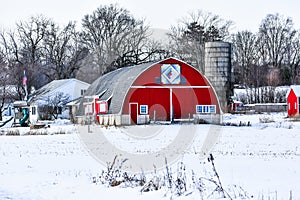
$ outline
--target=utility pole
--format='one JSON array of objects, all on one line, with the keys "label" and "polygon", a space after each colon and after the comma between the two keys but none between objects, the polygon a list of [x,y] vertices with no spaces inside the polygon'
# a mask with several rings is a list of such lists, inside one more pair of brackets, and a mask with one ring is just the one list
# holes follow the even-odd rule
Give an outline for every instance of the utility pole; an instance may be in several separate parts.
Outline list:
[{"label": "utility pole", "polygon": [[[93,111],[92,104],[94,97],[95,96],[84,96],[85,99],[88,99],[88,101],[86,105],[88,106],[87,109],[88,107],[87,112],[87,117],[88,129],[88,133],[92,133],[91,128],[90,130],[91,120],[90,118],[92,113],[93,116]],[[89,100],[92,99],[92,101]]]}]

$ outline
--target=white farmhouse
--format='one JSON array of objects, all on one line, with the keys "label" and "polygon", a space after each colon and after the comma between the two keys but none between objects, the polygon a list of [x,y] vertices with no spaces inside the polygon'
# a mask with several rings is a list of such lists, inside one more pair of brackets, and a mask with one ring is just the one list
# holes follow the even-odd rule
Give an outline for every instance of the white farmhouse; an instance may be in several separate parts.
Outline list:
[{"label": "white farmhouse", "polygon": [[91,85],[87,83],[76,79],[62,79],[60,80],[55,80],[45,85],[33,93],[29,95],[30,115],[30,119],[31,123],[35,123],[38,120],[42,119],[60,118],[70,118],[69,109],[66,105],[71,102],[75,101],[81,98],[84,94],[87,88]]}]

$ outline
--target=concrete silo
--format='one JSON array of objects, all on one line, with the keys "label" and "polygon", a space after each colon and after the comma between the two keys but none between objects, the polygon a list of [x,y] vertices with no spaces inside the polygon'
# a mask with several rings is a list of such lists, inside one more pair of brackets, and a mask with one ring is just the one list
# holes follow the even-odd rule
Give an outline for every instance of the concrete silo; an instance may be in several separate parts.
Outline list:
[{"label": "concrete silo", "polygon": [[211,83],[215,90],[218,96],[220,103],[221,108],[223,112],[228,112],[228,107],[230,98],[233,94],[233,51],[231,43],[225,42],[206,42],[205,45],[205,75]]}]

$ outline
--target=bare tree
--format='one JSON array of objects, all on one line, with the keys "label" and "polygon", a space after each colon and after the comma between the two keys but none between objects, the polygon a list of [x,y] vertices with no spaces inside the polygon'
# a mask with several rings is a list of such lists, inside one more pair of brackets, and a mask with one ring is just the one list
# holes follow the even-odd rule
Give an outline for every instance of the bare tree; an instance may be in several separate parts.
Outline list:
[{"label": "bare tree", "polygon": [[118,68],[118,67],[125,66],[137,65],[143,63],[151,62],[153,61],[157,61],[171,56],[170,52],[159,42],[153,40],[149,40],[142,45],[137,46],[133,49],[127,52],[122,55],[120,55],[114,63],[114,67],[110,69],[114,70]]},{"label": "bare tree", "polygon": [[247,94],[248,100],[246,103],[261,103],[274,102],[275,98],[275,86],[279,84],[279,79],[280,81],[278,70],[277,68],[270,68],[269,63],[270,63],[267,51],[266,50],[264,40],[262,40],[259,34],[254,34],[248,31],[241,31],[233,36],[233,41],[235,49],[235,66],[237,73],[237,78],[240,82],[246,86],[247,90]]},{"label": "bare tree", "polygon": [[32,17],[27,21],[21,21],[16,24],[16,30],[14,31],[0,32],[0,44],[5,53],[6,64],[9,68],[11,84],[17,85],[20,98],[21,100],[24,93],[24,89],[22,86],[22,78],[25,69],[28,79],[27,85],[29,89],[32,86],[38,88],[50,81],[55,79],[74,78],[80,66],[80,61],[87,55],[88,51],[81,43],[79,35],[75,28],[75,24],[71,22],[62,29],[51,20],[41,15],[36,16]]},{"label": "bare tree", "polygon": [[45,50],[44,56],[45,58],[45,63],[43,66],[46,75],[50,81],[58,79],[65,79],[75,77],[76,74],[80,66],[79,63],[82,59],[84,59],[88,52],[88,50],[81,45],[79,41],[79,36],[75,29],[75,24],[71,22],[65,26],[61,31],[58,26],[54,24],[51,27],[48,31],[47,35],[43,41],[44,42]]},{"label": "bare tree", "polygon": [[226,40],[229,35],[229,29],[233,23],[230,21],[226,21],[222,19],[217,15],[199,10],[199,11],[194,13],[190,13],[188,17],[184,18],[175,26],[171,26],[171,32],[169,36],[171,43],[169,47],[174,54],[178,57],[198,67],[200,71],[204,72],[204,42],[215,41]]},{"label": "bare tree", "polygon": [[0,121],[2,121],[2,114],[5,104],[6,102],[7,104],[8,96],[9,94],[10,96],[10,92],[8,91],[9,87],[7,83],[7,75],[6,70],[7,72],[7,67],[5,63],[4,54],[3,49],[0,48]]},{"label": "bare tree", "polygon": [[40,115],[41,115],[43,119],[47,119],[48,120],[52,118],[57,119],[59,114],[61,114],[62,109],[70,100],[70,95],[66,94],[62,92],[59,92],[55,94],[50,96],[47,96],[40,100],[44,103],[40,103]]},{"label": "bare tree", "polygon": [[[144,25],[144,20],[137,20],[133,17],[130,14],[127,10],[114,5],[110,5],[108,6],[101,6],[90,15],[83,16],[82,25],[83,29],[81,34],[83,43],[89,48],[98,67],[97,73],[100,75],[112,69],[118,68],[128,64],[128,59],[123,57],[131,57],[130,62],[138,63],[137,56],[139,60],[140,51],[147,40],[147,33],[148,27]],[[134,54],[135,59],[132,58]]]},{"label": "bare tree", "polygon": [[261,39],[264,45],[263,47],[266,51],[268,57],[269,63],[272,67],[279,68],[283,65],[284,57],[289,47],[287,45],[287,41],[291,41],[294,37],[296,33],[296,32],[293,27],[293,23],[291,18],[283,18],[285,17],[278,15],[280,14],[270,14],[264,19],[263,19],[259,29],[259,36]]},{"label": "bare tree", "polygon": [[53,21],[41,15],[37,15],[39,16],[32,17],[27,21],[22,21],[16,24],[17,28],[17,34],[13,36],[17,36],[13,40],[16,41],[15,49],[17,62],[26,70],[28,78],[28,85],[38,88],[47,82],[46,78],[41,71],[43,63],[44,53],[44,48],[43,41],[49,32],[52,27],[55,26]]},{"label": "bare tree", "polygon": [[253,69],[255,65],[258,65],[258,57],[257,40],[257,36],[251,32],[249,31],[242,31],[237,33],[233,36],[234,51],[235,59],[235,68],[238,74],[237,73],[236,80],[240,82],[238,83],[248,86],[255,84],[252,82],[258,77],[255,77],[253,73]]},{"label": "bare tree", "polygon": [[[8,95],[4,95],[9,99],[6,99],[6,101],[11,101],[12,99],[21,100],[24,95],[25,92],[23,87],[22,86],[22,82],[23,70],[22,65],[16,60],[18,60],[19,52],[19,45],[18,45],[15,37],[15,33],[11,31],[9,32],[3,30],[3,31],[0,32],[0,40],[1,62],[1,73],[2,79],[1,77],[2,82],[1,85],[5,87],[5,85],[9,85],[9,87],[13,92],[13,97],[11,94],[7,96]],[[6,90],[5,93],[10,93],[10,92]]]},{"label": "bare tree", "polygon": [[[287,51],[285,55],[285,63],[287,63],[289,76],[289,77],[286,78],[290,78],[290,83],[293,84],[297,84],[297,79],[296,81],[298,71],[300,67],[299,68],[300,62],[300,34],[298,30],[297,33],[293,39],[287,41],[287,47],[288,45]],[[299,85],[299,82],[298,83]]]},{"label": "bare tree", "polygon": [[297,73],[299,69],[300,57],[300,39],[299,32],[294,29],[292,19],[288,17],[284,17],[278,14],[269,14],[262,21],[257,34],[253,34],[246,31],[240,32],[233,36],[233,41],[235,48],[235,65],[237,69],[242,69],[239,71],[240,77],[240,83],[247,83],[246,85],[250,86],[249,103],[270,102],[278,101],[276,95],[275,86],[296,83]]}]

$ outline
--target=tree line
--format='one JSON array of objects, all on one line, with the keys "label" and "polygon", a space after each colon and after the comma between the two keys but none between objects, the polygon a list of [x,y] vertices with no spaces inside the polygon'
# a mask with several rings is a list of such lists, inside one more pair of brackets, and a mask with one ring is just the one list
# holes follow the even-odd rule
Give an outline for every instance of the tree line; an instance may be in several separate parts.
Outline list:
[{"label": "tree line", "polygon": [[300,84],[300,72],[299,68],[300,58],[300,31],[295,29],[292,18],[276,14],[269,14],[262,20],[257,33],[245,30],[237,33],[232,36],[232,43],[234,44],[235,62],[235,73],[236,83],[243,85],[243,87],[248,88],[249,95],[248,96],[247,103],[262,103],[285,102],[285,93],[282,91],[276,92],[276,86],[296,84]]},{"label": "tree line", "polygon": [[[1,99],[3,103],[8,99],[21,99],[24,95],[24,88],[22,84],[22,77],[25,69],[28,79],[28,86],[29,90],[37,89],[49,82],[57,79],[76,78],[91,83],[100,76],[108,72],[122,67],[160,60],[172,56],[179,58],[191,64],[204,73],[204,43],[210,41],[227,41],[233,43],[234,49],[235,83],[255,88],[266,85],[274,86],[300,83],[296,76],[299,70],[300,54],[300,38],[299,31],[295,29],[291,18],[275,14],[268,15],[262,21],[257,34],[250,31],[241,31],[234,34],[230,32],[233,25],[232,21],[222,19],[217,15],[199,10],[184,17],[176,24],[172,26],[168,33],[168,42],[151,39],[151,28],[144,19],[137,19],[129,11],[114,4],[100,6],[91,13],[83,16],[80,27],[72,21],[63,26],[42,15],[33,16],[26,20],[17,22],[14,30],[0,30],[0,73]],[[11,86],[15,86],[13,98],[10,94]]]}]

